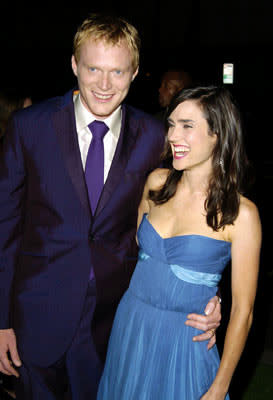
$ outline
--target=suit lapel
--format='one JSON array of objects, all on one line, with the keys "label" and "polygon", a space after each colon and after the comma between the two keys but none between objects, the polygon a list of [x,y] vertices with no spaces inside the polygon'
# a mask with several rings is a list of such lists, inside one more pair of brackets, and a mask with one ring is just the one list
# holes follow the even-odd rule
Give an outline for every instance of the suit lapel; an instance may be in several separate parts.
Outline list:
[{"label": "suit lapel", "polygon": [[138,131],[138,125],[135,119],[130,118],[130,112],[124,104],[122,107],[122,118],[121,131],[117,146],[110,170],[101,195],[100,200],[97,207],[95,215],[96,217],[102,211],[111,197],[113,192],[122,178],[124,173],[124,171],[131,153],[134,146]]},{"label": "suit lapel", "polygon": [[89,216],[91,215],[84,173],[81,158],[76,129],[74,106],[73,99],[73,92],[70,92],[64,96],[64,102],[59,109],[53,116],[53,123],[60,145],[67,170],[71,179],[73,185],[83,207]]}]

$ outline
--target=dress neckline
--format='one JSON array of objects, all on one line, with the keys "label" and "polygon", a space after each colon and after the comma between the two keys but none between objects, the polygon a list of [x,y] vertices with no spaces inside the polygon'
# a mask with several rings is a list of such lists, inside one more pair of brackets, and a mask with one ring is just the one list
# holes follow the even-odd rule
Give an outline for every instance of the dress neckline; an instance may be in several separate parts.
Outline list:
[{"label": "dress neckline", "polygon": [[159,234],[152,224],[148,218],[148,213],[145,213],[143,216],[148,223],[149,225],[156,234],[160,239],[165,241],[177,238],[182,238],[193,237],[202,238],[215,241],[217,242],[221,242],[226,244],[231,245],[231,242],[224,240],[220,239],[216,239],[205,235],[195,234],[188,234],[178,235],[170,237],[164,238]]}]

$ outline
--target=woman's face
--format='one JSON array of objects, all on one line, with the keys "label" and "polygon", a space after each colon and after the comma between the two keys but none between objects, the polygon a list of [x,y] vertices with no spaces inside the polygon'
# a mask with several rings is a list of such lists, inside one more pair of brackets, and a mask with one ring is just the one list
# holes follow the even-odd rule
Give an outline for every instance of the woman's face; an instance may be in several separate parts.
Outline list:
[{"label": "woman's face", "polygon": [[217,140],[217,136],[209,131],[209,127],[198,102],[191,100],[187,100],[178,105],[174,111],[170,115],[168,119],[169,126],[168,133],[168,139],[171,146],[173,157],[173,167],[177,170],[190,170],[203,167],[205,166],[211,168],[212,153]]}]

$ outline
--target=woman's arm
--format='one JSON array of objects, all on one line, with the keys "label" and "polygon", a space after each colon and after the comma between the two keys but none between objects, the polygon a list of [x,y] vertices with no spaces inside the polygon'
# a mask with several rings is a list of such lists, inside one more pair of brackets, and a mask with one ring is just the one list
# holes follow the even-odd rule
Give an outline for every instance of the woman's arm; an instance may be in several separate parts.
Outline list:
[{"label": "woman's arm", "polygon": [[239,214],[231,233],[232,245],[232,304],[230,316],[226,334],[223,353],[219,369],[212,385],[208,391],[201,399],[206,400],[211,399],[216,400],[220,400],[224,399],[229,387],[230,382],[243,350],[252,323],[254,302],[256,293],[258,275],[261,240],[261,227],[259,215],[256,207],[253,203],[242,197]]},{"label": "woman's arm", "polygon": [[146,181],[143,192],[141,201],[138,208],[137,228],[137,231],[141,222],[144,214],[147,213],[148,215],[150,209],[148,195],[149,195],[151,175],[149,175]]},{"label": "woman's arm", "polygon": [[149,198],[149,191],[152,190],[157,190],[161,187],[162,187],[166,180],[168,174],[168,170],[166,169],[161,169],[159,168],[150,173],[150,174],[147,179],[145,184],[141,201],[139,205],[138,211],[137,228],[137,230],[142,220],[144,214],[149,213],[152,203],[152,202]]}]

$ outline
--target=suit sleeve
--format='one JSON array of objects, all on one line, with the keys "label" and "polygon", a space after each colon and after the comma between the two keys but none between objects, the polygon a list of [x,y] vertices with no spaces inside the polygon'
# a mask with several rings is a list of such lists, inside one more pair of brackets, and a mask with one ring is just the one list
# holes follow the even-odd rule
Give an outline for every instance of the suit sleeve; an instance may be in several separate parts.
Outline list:
[{"label": "suit sleeve", "polygon": [[9,125],[4,136],[1,141],[0,146],[0,240],[0,329],[4,329],[11,328],[10,323],[10,315],[11,291],[15,266],[22,235],[23,221],[23,209],[26,177],[23,156],[23,151],[19,134],[19,129],[16,128],[16,122],[12,121]]}]

